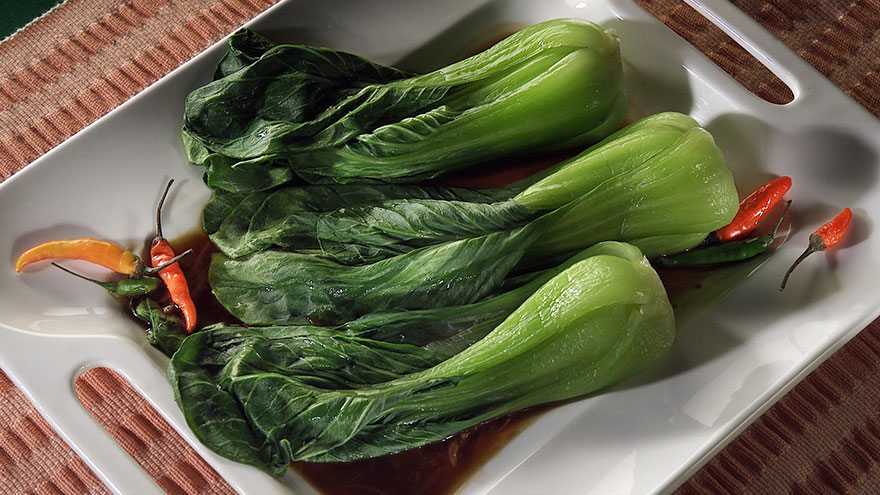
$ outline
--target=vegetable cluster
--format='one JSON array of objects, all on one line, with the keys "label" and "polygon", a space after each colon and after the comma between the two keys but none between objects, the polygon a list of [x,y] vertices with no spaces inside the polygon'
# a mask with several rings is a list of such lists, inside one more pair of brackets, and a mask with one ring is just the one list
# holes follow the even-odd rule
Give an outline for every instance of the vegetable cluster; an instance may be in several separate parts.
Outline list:
[{"label": "vegetable cluster", "polygon": [[[215,193],[203,213],[205,231],[220,251],[211,262],[209,281],[218,301],[246,326],[215,324],[185,338],[180,323],[146,300],[132,310],[151,325],[149,340],[172,356],[169,373],[177,400],[196,436],[217,453],[281,476],[292,460],[346,461],[384,455],[439,440],[485,420],[531,406],[590,394],[635,374],[661,357],[674,341],[673,311],[661,282],[646,258],[690,249],[731,220],[738,205],[732,178],[712,137],[688,116],[670,112],[651,116],[618,130],[626,110],[618,41],[612,32],[586,21],[565,19],[538,24],[515,34],[482,53],[429,74],[415,76],[331,49],[277,44],[246,30],[235,34],[212,82],[187,97],[183,137],[189,161],[205,167],[205,182]],[[475,190],[418,183],[465,167],[490,166],[511,155],[591,145],[583,153],[521,181],[497,189]]]},{"label": "vegetable cluster", "polygon": [[[129,300],[131,313],[148,324],[147,340],[171,358],[168,373],[176,399],[196,436],[216,453],[281,477],[291,461],[340,462],[380,456],[438,441],[491,418],[536,405],[588,395],[626,379],[660,359],[673,344],[675,323],[669,297],[647,258],[668,266],[696,266],[754,259],[771,248],[785,211],[768,234],[747,237],[791,188],[791,178],[780,177],[758,188],[738,205],[733,179],[712,136],[691,118],[673,111],[652,115],[620,129],[626,106],[618,41],[613,32],[584,20],[564,19],[540,23],[515,34],[482,53],[425,75],[414,75],[328,48],[278,44],[246,29],[234,34],[212,81],[187,97],[182,138],[189,161],[205,167],[205,183],[215,192],[203,212],[204,229],[218,250],[207,273],[213,295],[239,322],[214,323],[197,330],[195,303],[177,259],[161,231],[161,208],[172,182],[168,182],[156,212],[156,236],[150,246],[151,266],[116,243],[91,238],[51,240],[22,253],[15,269],[48,259],[85,259],[130,277],[106,283],[62,269]],[[468,167],[491,167],[507,156],[589,145],[582,153],[515,183],[482,191],[423,182]],[[847,209],[812,234],[809,247],[784,277],[807,256],[839,243],[853,218]],[[676,308],[684,318],[702,301],[687,296]],[[712,281],[708,301],[732,286]],[[164,286],[171,304],[163,308],[154,294]],[[732,281],[748,275],[741,270],[723,276]]]}]

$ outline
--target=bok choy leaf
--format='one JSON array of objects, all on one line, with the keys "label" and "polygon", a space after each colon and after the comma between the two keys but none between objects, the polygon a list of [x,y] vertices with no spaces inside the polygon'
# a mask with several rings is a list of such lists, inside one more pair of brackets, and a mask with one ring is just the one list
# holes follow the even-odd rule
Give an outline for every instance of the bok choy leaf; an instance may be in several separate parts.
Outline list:
[{"label": "bok choy leaf", "polygon": [[536,217],[532,212],[514,203],[495,204],[514,195],[506,189],[479,191],[458,188],[426,187],[410,185],[318,185],[298,187],[283,187],[275,190],[246,193],[215,192],[203,213],[204,228],[213,243],[226,255],[235,258],[268,249],[277,249],[324,256],[338,261],[367,262],[376,261],[428,245],[482,235],[518,226]]},{"label": "bok choy leaf", "polygon": [[694,247],[710,232],[728,223],[739,205],[732,177],[711,135],[682,114],[660,114],[633,124],[584,153],[524,183],[489,191],[403,186],[314,186],[248,194],[218,193],[205,212],[205,228],[220,247],[235,253],[252,253],[234,260],[219,255],[212,263],[210,282],[220,303],[246,324],[289,324],[310,320],[339,324],[376,310],[421,309],[473,302],[493,291],[512,271],[551,265],[577,251],[604,240],[627,241],[643,249],[649,257]]},{"label": "bok choy leaf", "polygon": [[209,270],[209,280],[216,298],[233,315],[249,325],[294,324],[310,321],[326,324],[341,323],[371,312],[404,309],[424,309],[472,303],[491,293],[519,260],[536,235],[535,227],[529,225],[516,229],[427,247],[368,265],[346,266],[311,256],[281,251],[262,251],[236,261],[216,254]]},{"label": "bok choy leaf", "polygon": [[413,344],[450,355],[454,355],[482,338],[502,321],[538,289],[552,278],[579,261],[598,255],[616,256],[625,259],[638,259],[642,256],[637,247],[619,242],[603,242],[581,251],[555,267],[529,274],[528,281],[516,287],[471,304],[400,312],[379,312],[371,313],[336,327],[337,331],[344,334],[389,342]]},{"label": "bok choy leaf", "polygon": [[146,337],[149,343],[170,357],[179,348],[180,344],[186,336],[185,325],[176,316],[165,313],[157,302],[149,298],[132,298],[129,303],[132,314],[147,324]]}]

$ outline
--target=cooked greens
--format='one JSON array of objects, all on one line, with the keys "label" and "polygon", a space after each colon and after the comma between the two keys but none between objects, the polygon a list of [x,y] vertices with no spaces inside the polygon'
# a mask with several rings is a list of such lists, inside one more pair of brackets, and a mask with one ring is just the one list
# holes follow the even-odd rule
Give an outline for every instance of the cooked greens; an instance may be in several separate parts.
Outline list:
[{"label": "cooked greens", "polygon": [[238,258],[265,249],[278,249],[322,256],[346,264],[369,263],[434,244],[516,228],[543,215],[541,239],[527,257],[561,256],[606,239],[634,242],[651,257],[680,251],[698,244],[706,234],[727,223],[736,211],[737,197],[732,178],[713,139],[690,117],[670,111],[648,117],[624,128],[579,155],[516,184],[494,190],[472,191],[458,188],[424,187],[409,185],[340,185],[289,187],[251,193],[216,192],[204,212],[204,226],[211,239],[227,256]]},{"label": "cooked greens", "polygon": [[184,329],[184,324],[175,316],[165,313],[157,302],[149,298],[131,298],[130,303],[130,310],[134,316],[144,321],[147,325],[147,341],[170,357],[179,348],[180,344],[187,335]]},{"label": "cooked greens", "polygon": [[[605,240],[622,240],[636,245],[649,257],[676,252],[695,246],[711,232],[729,223],[738,209],[738,198],[732,175],[711,135],[702,128],[696,127],[688,130],[642,164],[601,183],[576,199],[536,220],[542,233],[526,255],[533,259],[554,256]],[[567,197],[570,192],[554,182],[552,175],[522,193],[527,194],[549,181],[549,195]],[[534,200],[542,201],[538,192]]]},{"label": "cooked greens", "polygon": [[408,186],[360,186],[348,185],[293,187],[251,194],[217,193],[205,212],[205,228],[221,249],[248,254],[235,259],[217,255],[212,264],[210,282],[220,303],[246,324],[288,324],[311,320],[337,324],[373,311],[429,308],[474,302],[492,291],[513,271],[551,264],[573,253],[604,240],[626,241],[640,247],[649,257],[695,247],[708,233],[728,223],[737,209],[737,197],[731,174],[711,136],[686,115],[668,113],[646,118],[616,133],[587,152],[525,182],[496,190],[475,192],[461,189]]},{"label": "cooked greens", "polygon": [[259,251],[273,248],[327,257],[338,261],[369,262],[376,261],[435,243],[482,235],[520,225],[535,218],[534,213],[515,203],[502,201],[514,195],[505,189],[480,191],[459,188],[406,185],[316,185],[312,186],[288,187],[251,193],[233,193],[217,190],[203,212],[204,228],[213,243],[228,256],[236,258]]},{"label": "cooked greens", "polygon": [[[544,21],[513,35],[484,52],[425,75],[413,75],[327,48],[277,44],[245,29],[233,35],[213,81],[188,95],[182,135],[189,162],[205,167],[204,181],[215,193],[203,213],[204,229],[221,252],[213,256],[208,278],[216,299],[247,327],[218,323],[186,337],[152,300],[132,304],[133,313],[151,324],[150,341],[172,357],[168,373],[178,402],[196,436],[216,453],[281,476],[291,461],[336,462],[376,457],[437,441],[483,421],[527,407],[589,394],[625,379],[662,357],[674,340],[673,312],[662,283],[645,258],[690,249],[734,216],[738,202],[731,175],[712,137],[688,116],[671,112],[653,115],[618,130],[626,110],[618,41],[612,32],[580,19]],[[518,182],[494,189],[478,190],[415,183],[508,156],[590,145],[583,153]]]},{"label": "cooked greens", "polygon": [[613,32],[581,19],[560,19],[537,24],[514,34],[481,53],[428,74],[412,76],[350,54],[323,48],[277,44],[245,29],[229,38],[229,50],[216,71],[215,79],[187,96],[182,136],[189,162],[206,166],[205,179],[210,188],[239,192],[261,191],[299,179],[314,183],[381,181],[386,182],[414,182],[512,154],[584,146],[598,141],[621,126],[626,106],[618,41]]},{"label": "cooked greens", "polygon": [[317,321],[325,324],[344,322],[369,312],[393,309],[426,309],[474,302],[492,292],[517,262],[535,237],[535,228],[527,227],[441,244],[363,266],[346,266],[311,256],[281,251],[262,251],[242,260],[231,260],[217,254],[212,261],[209,276],[210,284],[217,299],[231,314],[247,324],[260,325]]},{"label": "cooked greens", "polygon": [[291,460],[345,461],[382,455],[435,441],[492,417],[534,405],[588,394],[631,376],[661,357],[673,342],[674,330],[672,311],[659,278],[636,248],[607,246],[585,256],[541,285],[536,291],[483,338],[447,359],[447,354],[408,344],[381,342],[319,327],[218,327],[206,329],[187,338],[172,359],[169,371],[175,394],[191,428],[202,442],[223,456],[259,467],[275,475],[282,475]]}]

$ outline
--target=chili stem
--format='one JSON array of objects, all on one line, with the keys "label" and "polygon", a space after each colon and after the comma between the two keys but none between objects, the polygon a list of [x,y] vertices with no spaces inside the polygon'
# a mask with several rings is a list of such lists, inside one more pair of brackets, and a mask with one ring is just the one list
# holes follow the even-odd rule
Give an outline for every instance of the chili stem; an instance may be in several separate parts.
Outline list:
[{"label": "chili stem", "polygon": [[192,252],[191,248],[175,256],[167,261],[160,264],[159,266],[145,269],[145,273],[151,274],[156,273],[179,261],[182,258]]},{"label": "chili stem", "polygon": [[83,275],[75,272],[64,267],[54,262],[51,262],[51,266],[52,265],[68,273],[77,277],[94,283],[100,285],[104,287],[105,282],[101,282],[95,279],[90,278]]},{"label": "chili stem", "polygon": [[162,238],[161,217],[161,213],[164,202],[171,187],[174,181],[172,177],[168,182],[164,190],[159,202],[158,206],[156,210],[156,220],[155,218],[157,238]]},{"label": "chili stem", "polygon": [[805,259],[810,255],[816,251],[811,244],[794,262],[788,269],[785,274],[779,289],[782,292],[786,286],[788,280],[790,276],[796,267]]}]

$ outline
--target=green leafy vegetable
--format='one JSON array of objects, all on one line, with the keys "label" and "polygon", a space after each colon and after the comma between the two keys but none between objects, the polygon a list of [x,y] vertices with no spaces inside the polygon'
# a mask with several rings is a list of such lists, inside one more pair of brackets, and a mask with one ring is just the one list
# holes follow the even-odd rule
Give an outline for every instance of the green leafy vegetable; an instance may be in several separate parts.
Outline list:
[{"label": "green leafy vegetable", "polygon": [[250,193],[233,193],[217,190],[203,212],[204,227],[214,244],[229,257],[240,257],[265,249],[278,248],[308,254],[327,255],[337,260],[364,262],[376,261],[434,243],[477,236],[517,226],[535,217],[530,211],[511,203],[498,206],[496,202],[510,197],[515,193],[505,190],[477,191],[455,188],[385,185],[320,185],[300,187],[285,187],[275,190]]},{"label": "green leafy vegetable", "polygon": [[[482,53],[429,74],[414,76],[330,49],[277,44],[245,30],[235,34],[212,82],[188,96],[182,139],[190,162],[205,166],[205,181],[215,192],[203,215],[205,230],[223,253],[213,257],[208,280],[218,301],[245,324],[266,326],[211,326],[180,341],[174,327],[148,302],[139,312],[164,331],[155,340],[172,356],[169,372],[177,400],[197,438],[221,455],[282,476],[291,461],[337,462],[380,456],[436,441],[488,419],[531,406],[590,394],[627,378],[662,357],[674,340],[673,312],[661,281],[644,258],[688,249],[731,220],[739,204],[731,175],[712,137],[691,118],[674,112],[654,115],[617,131],[625,109],[617,38],[608,31],[582,20],[549,21],[521,31]],[[509,186],[483,191],[394,183],[415,182],[502,157],[594,143],[609,136],[575,157]]]},{"label": "green leafy vegetable", "polygon": [[326,389],[335,389],[386,381],[428,368],[442,361],[446,356],[411,345],[387,343],[342,335],[321,327],[264,327],[254,328],[218,326],[204,329],[190,336],[173,357],[168,372],[178,401],[192,430],[203,443],[219,454],[236,461],[255,466],[279,476],[288,468],[274,460],[267,462],[263,436],[249,416],[245,415],[242,406],[250,400],[227,392],[240,374],[259,374],[284,376],[310,386]]},{"label": "green leafy vegetable", "polygon": [[197,437],[220,455],[258,467],[280,477],[292,460],[345,461],[387,454],[435,441],[490,418],[534,405],[580,396],[605,388],[645,368],[665,353],[674,338],[672,311],[659,278],[636,249],[610,245],[600,254],[588,255],[541,284],[540,288],[482,339],[444,360],[448,354],[406,344],[379,342],[312,327],[210,328],[186,338],[172,359],[169,374],[179,404]]},{"label": "green leafy vegetable", "polygon": [[[549,172],[509,188],[476,192],[450,188],[425,188],[413,186],[315,186],[249,194],[219,193],[205,211],[205,225],[213,240],[232,254],[252,253],[238,259],[214,258],[209,280],[220,303],[247,324],[299,323],[306,318],[329,323],[343,322],[370,312],[394,309],[420,309],[473,302],[491,292],[516,269],[552,265],[579,250],[605,240],[629,241],[651,256],[680,251],[698,244],[708,233],[728,223],[739,205],[731,174],[711,136],[682,114],[662,114],[640,121]],[[329,260],[353,263],[368,262],[357,266],[346,266]]]},{"label": "green leafy vegetable", "polygon": [[183,140],[189,161],[206,167],[205,182],[212,188],[238,192],[265,190],[300,178],[312,183],[383,181],[388,182],[412,182],[434,177],[464,167],[516,153],[543,151],[592,144],[621,126],[626,104],[618,42],[613,32],[578,18],[544,22],[520,31],[479,54],[425,75],[412,76],[344,52],[296,45],[278,45],[245,29],[230,37],[229,50],[215,73],[216,80],[192,92],[186,99]]},{"label": "green leafy vegetable", "polygon": [[454,355],[485,336],[545,283],[577,262],[599,255],[617,256],[624,259],[637,260],[643,256],[635,246],[616,242],[603,242],[581,251],[559,265],[549,269],[527,274],[528,280],[518,286],[471,304],[401,312],[379,312],[371,313],[336,327],[338,332],[350,335],[385,341],[418,345],[450,355]]},{"label": "green leafy vegetable", "polygon": [[535,237],[535,230],[531,225],[517,229],[427,247],[368,265],[346,266],[302,254],[278,251],[262,251],[239,260],[232,260],[216,254],[209,270],[209,280],[216,298],[232,315],[250,325],[289,324],[316,321],[324,324],[344,322],[367,313],[392,309],[426,309],[474,302],[492,292],[517,262]]},{"label": "green leafy vegetable", "polygon": [[731,175],[710,135],[688,116],[670,112],[650,116],[624,128],[583,153],[514,185],[492,190],[472,191],[455,188],[346,185],[291,187],[246,194],[217,191],[204,213],[205,228],[214,243],[228,256],[239,257],[261,250],[275,248],[322,256],[347,264],[369,263],[429,245],[511,229],[547,214],[540,222],[544,227],[539,244],[525,256],[538,259],[565,255],[599,241],[611,239],[636,243],[650,256],[680,251],[698,244],[707,233],[727,223],[736,210],[737,198]]},{"label": "green leafy vegetable", "polygon": [[[527,256],[539,259],[546,256],[555,256],[604,240],[617,240],[629,242],[641,248],[649,257],[676,252],[695,246],[711,232],[730,222],[738,207],[738,198],[731,173],[712,137],[706,130],[697,127],[686,131],[669,145],[640,165],[598,185],[564,206],[537,220],[541,234]],[[532,187],[540,188],[544,180]],[[550,189],[554,195],[561,191]]]}]

